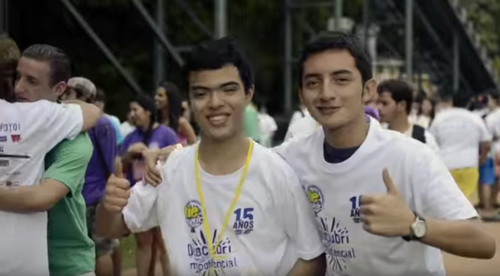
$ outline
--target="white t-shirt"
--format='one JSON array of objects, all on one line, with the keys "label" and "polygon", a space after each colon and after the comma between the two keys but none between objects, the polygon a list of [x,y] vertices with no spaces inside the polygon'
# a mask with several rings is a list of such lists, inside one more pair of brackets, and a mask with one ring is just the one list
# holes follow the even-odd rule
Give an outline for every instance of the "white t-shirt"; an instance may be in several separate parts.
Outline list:
[{"label": "white t-shirt", "polygon": [[[425,138],[427,146],[429,146],[435,153],[439,155],[440,154],[439,147],[433,135],[426,129],[424,133]],[[412,137],[413,129],[413,124],[404,134],[408,137]]]},{"label": "white t-shirt", "polygon": [[309,135],[315,131],[316,129],[320,127],[320,126],[315,120],[312,116],[308,115],[297,120],[292,124],[291,124],[286,133],[284,141],[288,141],[294,137],[305,136]]},{"label": "white t-shirt", "polygon": [[302,118],[305,117],[310,116],[310,115],[309,111],[305,108],[302,110],[298,110],[294,112],[291,118],[289,123],[289,127],[290,127]]},{"label": "white t-shirt", "polygon": [[[241,194],[231,217],[220,246],[216,250],[215,270],[220,275],[249,275],[284,276],[290,271],[298,258],[309,260],[321,255],[324,251],[314,217],[306,196],[294,172],[286,162],[276,154],[255,142],[252,157]],[[123,212],[125,223],[132,232],[141,232],[160,225],[169,257],[172,275],[205,275],[209,269],[210,258],[205,241],[207,237],[203,229],[201,209],[194,174],[194,159],[197,146],[191,146],[172,153],[165,165],[160,169],[164,180],[157,188],[139,183],[134,186],[128,203]],[[243,168],[229,175],[219,176],[210,175],[200,168],[200,173],[212,240],[214,235],[220,232],[227,211],[233,199]]]},{"label": "white t-shirt", "polygon": [[277,125],[276,122],[273,117],[266,113],[259,113],[258,116],[259,120],[260,138],[260,143],[266,147],[270,147],[272,143],[272,136],[277,129]]},{"label": "white t-shirt", "polygon": [[485,118],[485,122],[491,135],[495,140],[491,147],[490,156],[494,156],[494,153],[498,151],[500,147],[500,143],[497,138],[500,138],[500,108],[497,108],[497,109],[488,114]]},{"label": "white t-shirt", "polygon": [[123,136],[125,137],[136,129],[135,126],[131,125],[127,120],[120,125],[120,129],[122,133]]},{"label": "white t-shirt", "polygon": [[379,125],[370,123],[369,132],[364,142],[350,158],[343,162],[335,164],[326,162],[323,155],[324,131],[318,130],[309,136],[293,140],[275,149],[292,167],[300,178],[301,183],[308,194],[317,218],[324,242],[327,247],[328,275],[385,276],[418,275],[445,276],[441,250],[418,242],[407,242],[399,237],[388,238],[371,234],[364,230],[359,220],[359,199],[361,195],[387,193],[382,175],[383,169],[387,168],[395,184],[406,200],[410,208],[424,217],[448,220],[463,220],[478,216],[476,211],[465,197],[438,156],[427,146],[398,132],[382,129]]},{"label": "white t-shirt", "polygon": [[[24,186],[37,185],[44,171],[44,158],[47,153],[65,138],[72,139],[81,132],[83,125],[83,118],[81,108],[77,105],[56,104],[44,100],[33,103],[9,103],[0,99],[0,189],[16,188],[18,186]],[[31,275],[35,276],[48,275],[47,236],[47,212],[23,214],[0,211],[0,275]]]},{"label": "white t-shirt", "polygon": [[439,146],[441,156],[448,169],[473,168],[478,168],[479,150],[479,146],[481,142],[491,141],[491,136],[482,118],[468,110],[460,108],[451,108],[443,110],[437,114],[429,130],[436,140]]}]

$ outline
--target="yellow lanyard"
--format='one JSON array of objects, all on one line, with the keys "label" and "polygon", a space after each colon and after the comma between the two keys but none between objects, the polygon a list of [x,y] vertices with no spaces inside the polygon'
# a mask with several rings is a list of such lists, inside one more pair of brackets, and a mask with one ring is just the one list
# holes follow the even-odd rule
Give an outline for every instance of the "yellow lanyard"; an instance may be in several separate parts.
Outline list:
[{"label": "yellow lanyard", "polygon": [[212,246],[212,239],[209,227],[208,219],[206,211],[203,193],[201,185],[201,180],[199,170],[199,145],[196,151],[195,158],[195,174],[197,189],[199,195],[201,207],[203,223],[203,226],[206,238],[208,248],[211,259],[209,276],[214,274],[213,262],[215,259],[215,253],[221,241],[225,231],[227,225],[228,225],[230,217],[241,193],[242,188],[244,183],[249,165],[251,159],[253,146],[253,141],[250,141],[246,160],[240,180],[238,185],[236,189],[234,198],[224,218],[224,221],[220,232],[218,236],[215,241],[215,246]]}]

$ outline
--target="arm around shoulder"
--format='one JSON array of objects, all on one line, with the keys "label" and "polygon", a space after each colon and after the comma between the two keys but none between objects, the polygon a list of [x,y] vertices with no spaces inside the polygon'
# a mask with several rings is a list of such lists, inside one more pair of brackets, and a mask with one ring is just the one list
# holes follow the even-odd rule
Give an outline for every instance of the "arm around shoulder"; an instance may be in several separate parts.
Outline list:
[{"label": "arm around shoulder", "polygon": [[97,124],[97,122],[101,115],[101,113],[100,109],[96,106],[92,104],[86,103],[82,101],[76,100],[73,100],[69,101],[65,101],[65,103],[78,105],[81,109],[83,120],[82,130],[87,131]]}]

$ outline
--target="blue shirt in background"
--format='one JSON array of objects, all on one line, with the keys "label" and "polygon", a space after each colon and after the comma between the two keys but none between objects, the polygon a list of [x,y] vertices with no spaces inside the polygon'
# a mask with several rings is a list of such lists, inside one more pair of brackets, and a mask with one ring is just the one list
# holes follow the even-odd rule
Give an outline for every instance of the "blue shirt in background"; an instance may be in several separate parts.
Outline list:
[{"label": "blue shirt in background", "polygon": [[111,123],[113,128],[115,132],[116,140],[117,145],[121,145],[123,143],[124,139],[124,137],[121,131],[121,127],[120,129],[121,124],[118,118],[112,115],[106,114],[105,115]]}]

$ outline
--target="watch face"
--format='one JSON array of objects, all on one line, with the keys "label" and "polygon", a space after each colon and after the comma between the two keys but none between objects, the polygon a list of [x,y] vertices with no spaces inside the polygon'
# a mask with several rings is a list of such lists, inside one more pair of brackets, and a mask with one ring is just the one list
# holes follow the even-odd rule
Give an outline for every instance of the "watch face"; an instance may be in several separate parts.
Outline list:
[{"label": "watch face", "polygon": [[424,221],[420,220],[419,220],[413,228],[414,236],[417,238],[422,238],[426,233],[426,224]]}]

